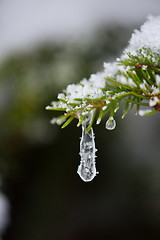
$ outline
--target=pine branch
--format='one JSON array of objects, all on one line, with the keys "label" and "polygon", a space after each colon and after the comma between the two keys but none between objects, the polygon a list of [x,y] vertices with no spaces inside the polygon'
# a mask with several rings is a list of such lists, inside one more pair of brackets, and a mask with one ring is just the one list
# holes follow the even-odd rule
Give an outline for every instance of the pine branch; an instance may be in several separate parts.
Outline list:
[{"label": "pine branch", "polygon": [[[112,63],[104,63],[104,72],[92,74],[89,80],[84,79],[78,84],[74,84],[68,85],[66,89],[62,93],[58,94],[58,101],[51,102],[51,106],[46,107],[47,110],[60,111],[64,111],[64,117],[56,118],[58,119],[51,122],[60,124],[60,118],[67,121],[63,124],[62,128],[66,127],[74,118],[78,119],[79,121],[77,125],[79,127],[83,122],[84,117],[92,111],[96,112],[99,111],[99,115],[95,114],[97,116],[93,119],[99,124],[103,118],[107,115],[114,117],[114,115],[120,107],[122,101],[126,101],[123,112],[123,117],[136,105],[138,110],[140,106],[147,107],[155,113],[160,111],[160,46],[158,45],[160,41],[152,41],[153,37],[149,40],[150,32],[150,28],[146,26],[153,22],[152,30],[155,26],[155,25],[160,23],[160,17],[157,18],[157,23],[151,19],[142,26],[142,30],[132,35],[128,49],[125,50],[121,58]],[[146,39],[146,31],[148,35],[148,43]],[[139,49],[137,43],[139,40]],[[143,39],[144,44],[141,43]],[[93,120],[90,127],[92,127]],[[157,38],[157,31],[156,36]]]},{"label": "pine branch", "polygon": [[[73,119],[78,119],[78,127],[82,125],[82,137],[80,145],[80,151],[81,161],[78,169],[78,173],[84,181],[91,181],[96,174],[95,161],[95,150],[94,136],[92,126],[95,121],[98,125],[108,114],[108,119],[106,123],[106,128],[109,130],[114,130],[116,123],[114,117],[121,105],[123,109],[122,119],[136,105],[136,115],[147,116],[154,114],[160,111],[160,27],[160,17],[155,18],[151,18],[141,27],[140,31],[137,31],[133,34],[128,47],[124,52],[121,58],[112,63],[104,63],[104,71],[96,74],[92,74],[88,80],[84,79],[78,84],[72,84],[67,86],[67,87],[62,93],[58,94],[58,101],[51,102],[51,106],[46,107],[47,110],[63,111],[64,114],[57,118],[52,119],[51,123],[63,124],[62,128],[66,127]],[[143,106],[143,110],[139,108]]]}]

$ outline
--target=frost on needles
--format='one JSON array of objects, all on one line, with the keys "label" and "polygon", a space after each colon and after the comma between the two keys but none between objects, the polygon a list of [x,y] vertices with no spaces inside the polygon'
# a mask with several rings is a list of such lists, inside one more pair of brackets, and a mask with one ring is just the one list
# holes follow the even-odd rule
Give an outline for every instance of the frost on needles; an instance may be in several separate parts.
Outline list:
[{"label": "frost on needles", "polygon": [[51,123],[56,123],[64,128],[74,119],[78,120],[77,127],[82,126],[82,136],[80,144],[80,154],[81,160],[78,169],[78,173],[83,180],[87,182],[92,180],[96,176],[95,159],[96,155],[95,154],[96,151],[92,126],[95,121],[98,125],[103,118],[107,119],[105,126],[109,131],[115,128],[116,124],[114,116],[123,101],[123,110],[122,119],[136,104],[136,113],[140,116],[147,116],[160,111],[160,16],[158,17],[149,17],[147,21],[141,26],[140,30],[135,30],[131,37],[128,47],[124,51],[121,57],[116,59],[116,61],[111,63],[104,63],[104,70],[96,74],[92,74],[89,79],[83,79],[77,84],[70,84],[63,92],[58,94],[58,101],[53,101],[50,106],[45,107],[48,110],[60,111],[65,112],[58,117],[51,120]]}]

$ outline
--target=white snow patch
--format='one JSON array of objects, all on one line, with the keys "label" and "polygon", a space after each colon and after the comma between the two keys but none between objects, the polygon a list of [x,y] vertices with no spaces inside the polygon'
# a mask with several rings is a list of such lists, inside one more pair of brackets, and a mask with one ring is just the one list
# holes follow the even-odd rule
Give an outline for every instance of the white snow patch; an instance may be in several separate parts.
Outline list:
[{"label": "white snow patch", "polygon": [[154,107],[160,100],[159,101],[158,97],[155,96],[154,98],[149,100],[149,105],[150,107]]},{"label": "white snow patch", "polygon": [[139,110],[139,113],[138,111],[139,116],[145,116],[153,111],[154,110],[147,109],[145,110]]},{"label": "white snow patch", "polygon": [[129,46],[128,47],[125,51],[126,54],[126,52],[130,52],[134,55],[135,55],[137,50],[144,48],[149,48],[153,51],[156,52],[160,52],[160,16],[156,17],[150,16],[146,22],[141,26],[140,30],[135,30],[129,42]]}]

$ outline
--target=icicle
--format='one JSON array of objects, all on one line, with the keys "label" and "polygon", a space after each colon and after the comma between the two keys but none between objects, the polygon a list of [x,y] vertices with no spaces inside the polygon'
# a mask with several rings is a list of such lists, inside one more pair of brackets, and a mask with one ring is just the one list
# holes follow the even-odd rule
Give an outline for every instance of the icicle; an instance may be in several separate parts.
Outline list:
[{"label": "icicle", "polygon": [[95,156],[96,158],[95,153],[97,150],[95,147],[94,135],[92,127],[86,134],[86,130],[89,125],[90,121],[90,116],[86,116],[82,124],[82,137],[80,143],[80,153],[81,159],[80,164],[78,167],[78,168],[77,172],[83,181],[88,182],[93,180],[97,173],[96,169]]},{"label": "icicle", "polygon": [[106,129],[111,130],[112,130],[116,127],[116,123],[113,117],[110,117],[107,121],[105,127],[106,125]]}]

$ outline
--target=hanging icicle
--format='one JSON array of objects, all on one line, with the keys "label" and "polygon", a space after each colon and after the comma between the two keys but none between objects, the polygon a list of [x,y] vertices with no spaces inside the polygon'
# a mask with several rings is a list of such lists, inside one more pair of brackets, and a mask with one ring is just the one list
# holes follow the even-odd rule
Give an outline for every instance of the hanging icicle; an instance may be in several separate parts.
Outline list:
[{"label": "hanging icicle", "polygon": [[80,143],[80,155],[81,159],[80,164],[78,167],[78,168],[77,172],[83,181],[88,182],[93,180],[97,173],[96,168],[96,164],[95,160],[96,156],[95,153],[97,150],[95,147],[95,143],[93,129],[91,128],[86,134],[86,130],[88,127],[92,118],[92,114],[90,114],[84,118],[82,125],[82,135]]}]

